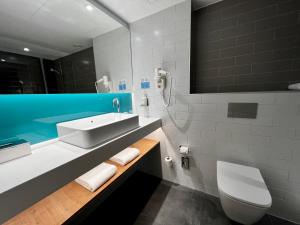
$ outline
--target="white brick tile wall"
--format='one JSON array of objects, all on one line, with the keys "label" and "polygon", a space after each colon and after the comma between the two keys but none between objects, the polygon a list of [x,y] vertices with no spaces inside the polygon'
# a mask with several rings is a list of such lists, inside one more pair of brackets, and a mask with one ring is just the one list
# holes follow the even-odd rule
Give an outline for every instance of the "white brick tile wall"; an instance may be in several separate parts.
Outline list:
[{"label": "white brick tile wall", "polygon": [[[163,103],[158,92],[153,89],[147,91],[150,98],[149,116],[160,116],[163,120],[163,127],[149,136],[161,140],[161,147],[163,174],[164,179],[218,196],[216,180],[216,160],[222,160],[254,166],[260,169],[272,194],[273,202],[271,213],[293,221],[300,222],[300,103],[300,93],[256,93],[212,94],[189,94],[190,28],[190,1],[186,2],[139,21],[132,24],[133,61],[134,67],[135,100],[138,104],[143,93],[139,87],[140,79],[144,76],[148,77],[153,87],[154,67],[160,66],[170,71],[174,81],[171,105],[168,109],[163,107]],[[237,119],[227,118],[228,102],[255,102],[259,104],[257,119]],[[191,149],[191,170],[182,170],[178,148],[179,144],[189,145]],[[163,158],[168,155],[174,158],[174,169],[165,166]],[[157,37],[153,36],[153,30],[161,30],[161,36]],[[138,107],[138,112],[142,114],[144,109]],[[134,40],[138,35],[142,41]]]},{"label": "white brick tile wall", "polygon": [[216,113],[217,109],[217,105],[215,104],[189,104],[189,111],[191,112],[208,113]]},{"label": "white brick tile wall", "polygon": [[201,103],[202,101],[201,102],[201,97],[198,95],[188,95],[176,94],[178,95],[174,95],[174,96],[176,100],[176,102],[183,103],[183,102],[187,104],[190,103]]}]

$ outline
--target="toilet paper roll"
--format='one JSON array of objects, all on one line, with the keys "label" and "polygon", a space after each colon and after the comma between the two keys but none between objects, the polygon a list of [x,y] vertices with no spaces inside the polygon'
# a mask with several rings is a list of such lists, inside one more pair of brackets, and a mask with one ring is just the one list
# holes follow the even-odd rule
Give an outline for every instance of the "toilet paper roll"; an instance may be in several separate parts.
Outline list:
[{"label": "toilet paper roll", "polygon": [[173,162],[171,157],[167,156],[166,158],[165,156],[165,163],[167,166],[168,167],[172,167],[173,166]]}]

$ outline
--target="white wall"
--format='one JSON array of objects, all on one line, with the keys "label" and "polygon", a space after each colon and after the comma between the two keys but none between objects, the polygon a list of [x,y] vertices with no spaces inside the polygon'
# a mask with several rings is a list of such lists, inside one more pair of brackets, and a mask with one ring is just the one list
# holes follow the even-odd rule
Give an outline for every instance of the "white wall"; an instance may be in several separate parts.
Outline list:
[{"label": "white wall", "polygon": [[[216,160],[222,160],[250,165],[260,168],[272,195],[273,199],[272,214],[300,223],[300,93],[253,93],[221,94],[189,94],[189,85],[190,73],[189,69],[190,35],[190,0],[186,2],[175,6],[156,14],[136,22],[131,25],[132,33],[135,95],[137,106],[143,93],[139,87],[140,79],[144,77],[150,78],[153,86],[153,71],[155,67],[160,66],[170,71],[174,80],[171,107],[167,109],[163,107],[160,95],[153,89],[147,90],[150,100],[149,115],[163,117],[163,129],[154,133],[150,136],[161,140],[162,157],[169,155],[175,159],[175,167],[171,170],[163,165],[163,175],[165,179],[214,195],[218,195],[216,180]],[[259,102],[258,116],[256,120],[244,119],[227,119],[227,102]],[[181,144],[188,144],[192,150],[192,165],[190,170],[182,170],[180,162],[180,158],[177,148]],[[144,109],[138,107],[138,111],[143,115]]]},{"label": "white wall", "polygon": [[114,88],[113,92],[118,92],[118,85],[120,80],[126,80],[127,88],[128,92],[132,90],[132,73],[131,66],[130,43],[130,33],[126,28],[122,27],[97,37],[93,41],[93,46],[95,59],[96,73],[97,80],[103,77],[103,75],[109,75],[113,83]]}]

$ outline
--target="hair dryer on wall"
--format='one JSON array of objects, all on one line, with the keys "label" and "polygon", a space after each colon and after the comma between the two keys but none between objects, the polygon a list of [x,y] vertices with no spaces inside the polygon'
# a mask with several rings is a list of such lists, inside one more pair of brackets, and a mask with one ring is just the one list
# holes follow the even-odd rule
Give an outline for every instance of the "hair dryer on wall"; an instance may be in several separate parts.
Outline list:
[{"label": "hair dryer on wall", "polygon": [[[112,82],[110,81],[109,80],[108,76],[104,75],[103,77],[95,82],[95,86],[97,93],[101,92],[108,93],[112,91]],[[98,85],[99,87],[102,83],[103,88],[102,86],[102,91],[100,91]]]},{"label": "hair dryer on wall", "polygon": [[[155,68],[155,77],[154,75],[155,84],[156,88],[160,90],[160,93],[163,99],[164,105],[166,107],[168,107],[170,105],[170,101],[172,92],[172,78],[168,72],[160,68]],[[167,87],[168,75],[170,79],[169,96],[166,102],[165,98],[165,94],[164,91]]]},{"label": "hair dryer on wall", "polygon": [[166,85],[168,72],[163,70],[160,68],[156,68],[155,70],[155,74],[154,78],[155,82],[155,86],[162,91],[166,88]]}]

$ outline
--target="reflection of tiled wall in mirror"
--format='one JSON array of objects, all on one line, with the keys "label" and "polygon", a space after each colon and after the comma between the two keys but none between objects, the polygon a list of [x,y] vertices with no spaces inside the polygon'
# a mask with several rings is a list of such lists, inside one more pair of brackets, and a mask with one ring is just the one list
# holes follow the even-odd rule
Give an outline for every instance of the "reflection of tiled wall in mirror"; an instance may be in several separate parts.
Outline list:
[{"label": "reflection of tiled wall in mirror", "polygon": [[[57,86],[51,86],[51,82],[47,77],[47,81],[49,88],[49,93],[92,93],[96,92],[94,84],[96,80],[96,75],[93,47],[86,49],[64,57],[54,61],[54,68],[59,72],[54,74],[57,77],[61,77],[57,79]],[[59,74],[62,73],[62,76]]]},{"label": "reflection of tiled wall in mirror", "polygon": [[0,51],[0,56],[1,60],[0,65],[0,94],[19,94],[23,93],[27,94],[36,93],[45,93],[45,89],[43,81],[42,72],[40,64],[40,59],[35,57],[28,56],[7,52]]},{"label": "reflection of tiled wall in mirror", "polygon": [[[70,55],[54,60],[43,59],[44,70],[48,93],[92,93],[96,92],[94,84],[96,80],[96,75],[93,48],[91,47]],[[0,51],[0,58],[2,59],[0,63],[0,94],[39,94],[46,93],[43,77],[42,69],[40,61],[40,58]]]},{"label": "reflection of tiled wall in mirror", "polygon": [[132,77],[131,62],[130,39],[130,33],[126,28],[122,27],[122,28],[117,29],[100,36],[96,37],[93,41],[93,45],[95,60],[95,64],[97,76],[97,79],[101,79],[105,75],[109,77],[113,84],[113,88],[112,92],[117,92],[118,88],[119,82],[125,80],[126,84],[126,88],[125,92],[130,92],[132,89]]}]

